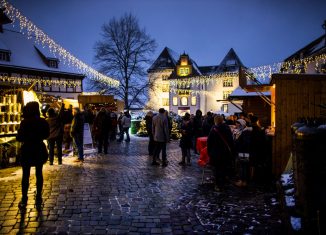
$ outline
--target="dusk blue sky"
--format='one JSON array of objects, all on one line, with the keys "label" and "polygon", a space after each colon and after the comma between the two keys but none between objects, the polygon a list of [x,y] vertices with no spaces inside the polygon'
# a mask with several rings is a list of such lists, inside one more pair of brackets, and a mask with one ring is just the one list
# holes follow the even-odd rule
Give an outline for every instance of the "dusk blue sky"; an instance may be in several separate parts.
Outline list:
[{"label": "dusk blue sky", "polygon": [[100,39],[101,25],[114,17],[118,18],[126,13],[133,13],[139,20],[139,25],[146,30],[149,35],[156,40],[158,47],[153,57],[154,60],[166,46],[180,54],[186,52],[201,66],[219,64],[230,48],[234,49],[246,67],[253,67],[270,64],[281,61],[296,51],[325,33],[321,26],[326,18],[326,0],[190,0],[57,0],[53,1],[47,0],[7,0],[17,8],[28,18],[59,44],[86,63],[92,66],[95,53],[93,48],[96,41]]}]

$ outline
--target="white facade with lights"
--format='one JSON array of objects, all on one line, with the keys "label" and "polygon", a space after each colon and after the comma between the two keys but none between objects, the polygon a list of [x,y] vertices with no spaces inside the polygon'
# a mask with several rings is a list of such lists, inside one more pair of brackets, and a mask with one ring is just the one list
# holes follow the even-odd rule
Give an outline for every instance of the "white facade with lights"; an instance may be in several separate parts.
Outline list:
[{"label": "white facade with lights", "polygon": [[220,64],[215,66],[198,66],[187,54],[178,55],[170,49],[166,47],[148,70],[148,77],[152,88],[149,92],[149,97],[148,108],[156,110],[162,107],[169,111],[182,115],[186,112],[194,114],[198,108],[205,114],[209,111],[217,113],[227,113],[231,114],[242,111],[237,107],[241,107],[241,100],[234,105],[228,100],[228,96],[239,86],[239,67],[243,65],[233,49],[230,50]]}]

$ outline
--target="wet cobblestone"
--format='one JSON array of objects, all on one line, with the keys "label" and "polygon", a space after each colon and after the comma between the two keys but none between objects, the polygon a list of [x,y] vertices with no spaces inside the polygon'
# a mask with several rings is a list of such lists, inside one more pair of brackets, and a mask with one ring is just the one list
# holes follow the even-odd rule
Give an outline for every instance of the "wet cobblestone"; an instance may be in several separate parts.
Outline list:
[{"label": "wet cobblestone", "polygon": [[[173,234],[283,234],[278,205],[275,201],[275,192],[261,190],[251,186],[244,190],[231,186],[223,193],[215,192],[209,180],[201,186],[201,170],[196,163],[198,156],[192,156],[192,166],[182,167],[178,165],[180,158],[180,150],[177,142],[172,141],[168,146],[169,167],[151,166],[151,160],[146,153],[147,149],[147,139],[134,137],[130,143],[111,143],[108,155],[87,155],[84,163],[74,163],[72,157],[65,157],[62,165],[44,165],[44,190],[43,194],[44,206],[40,209],[35,208],[34,194],[36,189],[34,173],[31,176],[28,205],[26,211],[19,211],[18,206],[21,196],[21,168],[0,169],[0,234]],[[208,171],[206,177],[211,176]]]}]

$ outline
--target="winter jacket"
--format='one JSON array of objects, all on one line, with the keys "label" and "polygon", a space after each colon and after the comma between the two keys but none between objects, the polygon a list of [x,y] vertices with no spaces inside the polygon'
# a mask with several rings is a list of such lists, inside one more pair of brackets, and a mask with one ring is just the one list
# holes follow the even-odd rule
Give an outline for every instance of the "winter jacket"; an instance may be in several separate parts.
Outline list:
[{"label": "winter jacket", "polygon": [[208,136],[207,143],[207,148],[208,154],[210,157],[210,163],[213,165],[223,165],[228,164],[230,165],[233,159],[233,155],[234,149],[232,133],[229,127],[229,126],[224,123],[222,124],[213,126]]},{"label": "winter jacket", "polygon": [[168,142],[169,140],[169,133],[168,120],[166,116],[164,114],[160,113],[153,117],[152,124],[152,131],[154,139],[154,141],[159,142]]},{"label": "winter jacket", "polygon": [[46,147],[42,140],[49,138],[50,130],[49,125],[44,118],[36,117],[28,118],[21,121],[16,138],[18,142],[23,142],[21,149],[21,163],[23,166],[26,165],[32,166],[44,164],[47,159],[48,155]]},{"label": "winter jacket", "polygon": [[131,124],[131,116],[129,115],[124,115],[121,120],[121,124],[123,128],[130,128]]},{"label": "winter jacket", "polygon": [[99,135],[107,134],[109,133],[110,125],[111,127],[110,119],[108,115],[105,111],[100,111],[97,115],[94,120],[93,127],[94,134]]},{"label": "winter jacket", "polygon": [[180,130],[182,136],[181,137],[179,146],[182,148],[191,148],[192,146],[193,127],[190,120],[187,121],[183,121],[181,125]]},{"label": "winter jacket", "polygon": [[74,117],[72,121],[70,132],[71,137],[81,139],[81,140],[83,139],[84,127],[84,118],[82,113],[77,113]]}]

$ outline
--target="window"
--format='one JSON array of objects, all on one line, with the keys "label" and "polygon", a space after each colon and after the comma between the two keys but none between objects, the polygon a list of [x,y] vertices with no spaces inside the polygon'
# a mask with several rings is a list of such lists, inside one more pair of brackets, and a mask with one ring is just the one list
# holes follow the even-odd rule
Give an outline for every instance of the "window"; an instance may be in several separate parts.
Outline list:
[{"label": "window", "polygon": [[228,104],[223,104],[222,106],[222,110],[223,112],[228,113]]},{"label": "window", "polygon": [[231,59],[231,60],[226,61],[226,66],[232,66],[236,65],[236,61]]},{"label": "window", "polygon": [[173,105],[176,106],[178,105],[178,97],[173,97]]},{"label": "window", "polygon": [[10,55],[8,51],[0,51],[0,60],[3,61],[10,61]]},{"label": "window", "polygon": [[162,84],[162,92],[169,92],[169,84]]},{"label": "window", "polygon": [[169,75],[162,75],[162,80],[168,80]]},{"label": "window", "polygon": [[233,91],[223,91],[223,99],[226,100],[227,100],[229,96],[232,92]]},{"label": "window", "polygon": [[196,97],[197,96],[193,96],[192,98],[191,96],[191,104],[192,106],[196,106],[196,100],[197,102]]},{"label": "window", "polygon": [[223,87],[233,87],[233,79],[230,77],[226,78],[224,78],[223,81]]},{"label": "window", "polygon": [[162,98],[162,106],[169,106],[169,99],[167,98]]},{"label": "window", "polygon": [[188,98],[186,97],[181,97],[181,105],[183,106],[187,106],[188,104]]},{"label": "window", "polygon": [[48,66],[52,68],[58,68],[58,61],[54,60],[49,60],[48,62]]}]

